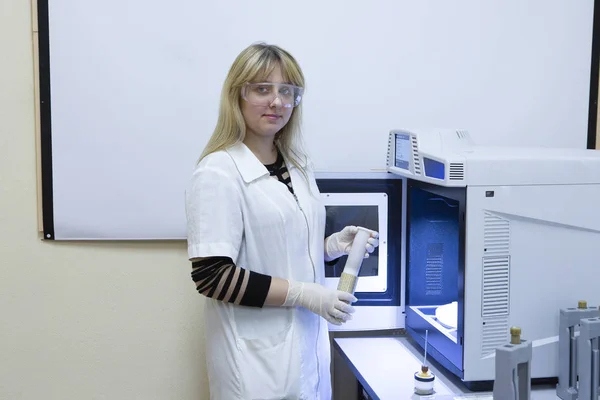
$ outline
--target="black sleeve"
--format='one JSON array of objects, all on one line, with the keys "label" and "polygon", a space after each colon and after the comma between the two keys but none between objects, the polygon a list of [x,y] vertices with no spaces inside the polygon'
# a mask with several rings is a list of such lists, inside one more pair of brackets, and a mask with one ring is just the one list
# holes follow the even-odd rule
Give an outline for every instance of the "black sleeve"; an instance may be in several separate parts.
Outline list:
[{"label": "black sleeve", "polygon": [[192,280],[196,283],[197,291],[206,296],[221,301],[252,307],[263,307],[269,290],[272,278],[270,276],[247,270],[236,266],[231,258],[227,257],[209,257],[192,263],[193,270],[191,274]]}]

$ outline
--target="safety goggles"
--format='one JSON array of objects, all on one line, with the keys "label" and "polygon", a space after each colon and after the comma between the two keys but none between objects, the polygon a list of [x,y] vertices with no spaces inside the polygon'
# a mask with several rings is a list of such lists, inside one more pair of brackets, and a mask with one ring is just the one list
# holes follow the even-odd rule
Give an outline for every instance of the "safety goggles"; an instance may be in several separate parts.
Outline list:
[{"label": "safety goggles", "polygon": [[300,103],[304,89],[301,87],[289,84],[281,83],[247,83],[242,88],[241,95],[244,100],[251,104],[261,106],[269,106],[274,102],[276,98],[279,98],[284,108],[292,108],[298,106]]}]

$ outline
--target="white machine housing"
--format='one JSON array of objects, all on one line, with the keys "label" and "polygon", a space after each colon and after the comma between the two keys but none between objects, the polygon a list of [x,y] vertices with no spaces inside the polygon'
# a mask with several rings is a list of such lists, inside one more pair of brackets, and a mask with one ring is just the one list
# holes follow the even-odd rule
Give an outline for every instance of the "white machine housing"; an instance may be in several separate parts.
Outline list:
[{"label": "white machine housing", "polygon": [[513,147],[487,147],[475,145],[466,130],[447,129],[443,130],[394,130],[389,133],[387,168],[393,174],[439,186],[464,188],[466,195],[463,303],[462,381],[488,381],[494,379],[495,347],[509,343],[509,327],[521,326],[523,338],[533,341],[532,378],[550,378],[558,376],[559,308],[576,307],[579,300],[586,300],[591,307],[600,304],[600,152],[592,150]]}]

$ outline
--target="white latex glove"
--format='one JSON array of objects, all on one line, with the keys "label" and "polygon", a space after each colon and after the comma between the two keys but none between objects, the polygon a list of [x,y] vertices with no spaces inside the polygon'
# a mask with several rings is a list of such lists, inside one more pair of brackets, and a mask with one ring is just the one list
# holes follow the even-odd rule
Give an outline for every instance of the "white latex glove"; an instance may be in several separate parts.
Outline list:
[{"label": "white latex glove", "polygon": [[344,302],[352,303],[357,301],[356,297],[349,293],[327,288],[319,284],[302,282],[289,281],[288,293],[283,306],[301,306],[322,317],[329,322],[336,325],[340,325],[352,318],[351,314],[355,311],[354,307]]},{"label": "white latex glove", "polygon": [[[349,254],[354,238],[358,230],[358,226],[347,226],[341,230],[331,235],[325,240],[325,261],[330,261],[345,255]],[[364,259],[369,257],[369,256],[379,244],[378,236],[378,232],[370,230],[372,236],[369,238],[366,246]]]}]

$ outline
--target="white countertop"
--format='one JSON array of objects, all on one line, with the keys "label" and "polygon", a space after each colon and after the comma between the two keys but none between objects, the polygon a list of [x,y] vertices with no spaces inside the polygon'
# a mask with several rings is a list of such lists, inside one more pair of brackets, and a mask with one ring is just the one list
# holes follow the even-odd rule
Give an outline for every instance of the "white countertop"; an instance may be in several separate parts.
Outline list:
[{"label": "white countertop", "polygon": [[[371,338],[337,338],[333,340],[336,348],[349,363],[357,378],[370,396],[376,399],[383,400],[416,399],[456,400],[465,399],[493,399],[491,392],[470,392],[457,378],[447,371],[438,369],[435,362],[428,363],[431,371],[436,375],[435,387],[435,394],[428,396],[419,396],[414,393],[414,373],[420,370],[422,359],[421,350],[414,345],[406,337],[375,337]],[[532,386],[531,400],[553,400],[557,399],[555,386],[536,386]]]}]

